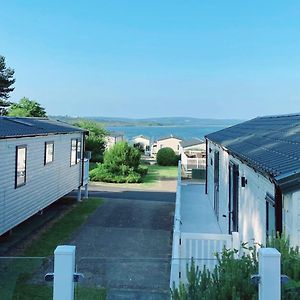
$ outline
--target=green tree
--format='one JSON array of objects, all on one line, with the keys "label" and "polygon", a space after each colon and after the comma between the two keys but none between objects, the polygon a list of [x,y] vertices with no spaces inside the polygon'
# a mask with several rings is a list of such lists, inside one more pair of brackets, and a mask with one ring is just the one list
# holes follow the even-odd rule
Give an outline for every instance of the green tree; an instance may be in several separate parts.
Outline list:
[{"label": "green tree", "polygon": [[23,97],[18,103],[13,103],[8,110],[8,115],[10,116],[23,117],[46,117],[46,113],[44,108],[38,103],[36,101],[30,100],[27,98]]},{"label": "green tree", "polygon": [[85,147],[86,151],[91,151],[92,153],[91,161],[94,162],[102,162],[103,160],[103,154],[105,150],[105,145],[106,143],[105,138],[107,134],[107,132],[99,123],[91,121],[85,120],[81,120],[76,122],[72,125],[74,125],[81,128],[86,129],[89,131],[89,135],[86,139],[86,142]]},{"label": "green tree", "polygon": [[13,77],[14,73],[14,70],[6,67],[5,59],[6,58],[0,55],[0,115],[4,115],[7,113],[7,109],[11,104],[10,100],[9,102],[8,100],[9,96],[9,93],[13,91],[15,89],[11,86],[14,84],[15,80]]}]

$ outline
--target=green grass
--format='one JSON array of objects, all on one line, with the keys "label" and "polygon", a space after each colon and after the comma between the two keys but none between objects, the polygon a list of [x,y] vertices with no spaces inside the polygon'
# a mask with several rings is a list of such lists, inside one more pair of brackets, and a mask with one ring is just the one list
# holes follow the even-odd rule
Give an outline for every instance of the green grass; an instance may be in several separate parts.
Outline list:
[{"label": "green grass", "polygon": [[143,183],[146,184],[151,184],[157,182],[158,180],[165,179],[176,179],[178,170],[177,166],[165,166],[153,165],[149,165],[148,167],[148,171],[147,175],[143,178]]},{"label": "green grass", "polygon": [[[35,285],[33,284],[31,285],[19,283],[16,288],[12,300],[53,300],[53,287],[50,285]],[[75,299],[90,300],[106,300],[106,289],[102,288],[81,287],[79,283],[75,288]]]},{"label": "green grass", "polygon": [[79,202],[74,206],[74,208],[61,218],[56,221],[51,227],[38,237],[32,244],[28,246],[24,252],[23,256],[40,256],[44,257],[52,255],[54,250],[58,244],[65,242],[76,229],[80,227],[93,212],[102,204],[102,200],[98,198],[89,198],[87,201]]},{"label": "green grass", "polygon": [[[38,284],[31,283],[31,278],[36,272],[40,272],[39,270],[43,264],[47,264],[47,258],[28,258],[24,257],[24,259],[15,259],[9,262],[1,261],[7,273],[6,277],[0,277],[0,299],[26,300],[45,299],[52,299],[53,290],[52,283]],[[57,245],[65,242],[86,220],[102,203],[102,200],[98,198],[90,198],[86,201],[76,203],[72,209],[59,219],[28,246],[23,253],[24,256],[35,257],[47,257],[53,255],[53,252]],[[77,295],[76,299],[88,299],[104,300],[106,297],[106,290],[103,288],[81,287],[79,283],[76,287],[75,294]]]}]

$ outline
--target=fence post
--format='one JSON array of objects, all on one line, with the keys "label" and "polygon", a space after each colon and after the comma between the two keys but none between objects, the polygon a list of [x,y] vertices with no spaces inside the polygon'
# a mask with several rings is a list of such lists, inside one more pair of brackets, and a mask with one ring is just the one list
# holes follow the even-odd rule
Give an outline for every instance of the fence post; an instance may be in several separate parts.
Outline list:
[{"label": "fence post", "polygon": [[259,258],[259,300],[281,300],[281,266],[280,259],[281,255],[277,249],[271,248],[260,248],[258,252]]},{"label": "fence post", "polygon": [[76,246],[68,246],[64,245],[62,246],[57,246],[54,252],[54,279],[53,296],[53,300],[74,300],[74,284],[75,260],[75,254]]}]

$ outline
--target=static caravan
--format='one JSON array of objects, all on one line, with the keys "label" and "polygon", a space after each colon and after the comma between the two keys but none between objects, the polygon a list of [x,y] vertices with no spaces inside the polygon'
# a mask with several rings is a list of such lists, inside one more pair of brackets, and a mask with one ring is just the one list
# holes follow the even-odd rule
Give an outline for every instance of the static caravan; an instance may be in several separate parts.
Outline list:
[{"label": "static caravan", "polygon": [[105,138],[106,146],[106,150],[110,149],[116,144],[125,140],[124,138],[124,134],[123,133],[113,132],[109,132],[107,136]]},{"label": "static caravan", "polygon": [[78,189],[86,183],[86,167],[84,163],[83,155],[85,136],[88,132],[79,128],[71,126],[62,122],[41,118],[30,118],[0,117],[0,207],[0,235],[4,234],[14,227],[51,204],[74,189]]},{"label": "static caravan", "polygon": [[178,155],[180,150],[180,143],[182,140],[182,138],[171,135],[169,136],[160,138],[155,142],[156,146],[156,154],[160,149],[168,147],[173,149],[176,154]]},{"label": "static caravan", "polygon": [[289,236],[292,245],[300,245],[300,114],[296,115],[285,115],[261,117],[233,126],[206,136],[207,157],[206,162],[206,192],[213,207],[221,229],[223,233],[239,232],[241,242],[252,242],[265,243],[267,237],[277,232],[284,233]]},{"label": "static caravan", "polygon": [[139,136],[136,136],[131,139],[131,143],[134,145],[139,145],[143,148],[144,152],[144,154],[149,155],[150,153],[150,138],[147,137],[142,135],[137,135]]}]

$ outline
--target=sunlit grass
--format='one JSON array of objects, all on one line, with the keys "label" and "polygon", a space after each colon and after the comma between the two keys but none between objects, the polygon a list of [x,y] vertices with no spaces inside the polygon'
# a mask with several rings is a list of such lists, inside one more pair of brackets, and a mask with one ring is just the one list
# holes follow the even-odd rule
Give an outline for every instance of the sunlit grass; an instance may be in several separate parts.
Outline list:
[{"label": "sunlit grass", "polygon": [[149,165],[147,174],[143,179],[143,183],[146,184],[152,184],[160,180],[169,179],[176,179],[177,177],[177,166],[165,166],[153,165]]}]

